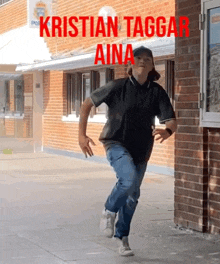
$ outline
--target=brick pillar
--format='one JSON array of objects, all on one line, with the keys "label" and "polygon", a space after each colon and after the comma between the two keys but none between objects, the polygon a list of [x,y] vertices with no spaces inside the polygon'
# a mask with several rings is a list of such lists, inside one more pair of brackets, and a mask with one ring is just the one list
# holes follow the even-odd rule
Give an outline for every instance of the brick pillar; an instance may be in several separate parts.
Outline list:
[{"label": "brick pillar", "polygon": [[208,230],[209,232],[215,234],[220,234],[220,143],[219,145],[220,139],[220,128],[209,128],[209,162],[209,190],[208,197],[209,201],[208,206],[209,223]]},{"label": "brick pillar", "polygon": [[190,23],[190,37],[180,37],[176,38],[176,51],[175,68],[176,66],[175,77],[176,85],[175,89],[176,111],[178,124],[178,128],[175,137],[175,223],[182,226],[204,232],[207,230],[207,204],[208,182],[208,146],[207,148],[208,136],[207,129],[199,126],[199,109],[200,75],[200,33],[198,25],[199,14],[199,10],[201,10],[200,1],[184,0],[177,0],[176,5],[176,17],[183,16],[188,16]]}]

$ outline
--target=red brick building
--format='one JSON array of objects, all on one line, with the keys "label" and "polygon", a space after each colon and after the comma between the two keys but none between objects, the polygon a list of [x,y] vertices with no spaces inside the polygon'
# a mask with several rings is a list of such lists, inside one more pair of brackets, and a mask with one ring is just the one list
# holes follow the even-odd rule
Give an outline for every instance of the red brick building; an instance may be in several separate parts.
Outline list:
[{"label": "red brick building", "polygon": [[[104,45],[110,43],[139,45],[143,44],[152,49],[155,59],[156,68],[162,75],[160,82],[169,93],[174,105],[178,122],[177,133],[163,144],[155,144],[150,164],[155,171],[164,170],[168,167],[171,174],[173,167],[175,172],[175,223],[182,226],[205,232],[219,233],[220,229],[220,165],[220,146],[219,81],[218,70],[220,66],[219,53],[219,9],[220,5],[219,0],[210,0],[142,1],[134,2],[129,0],[122,2],[115,0],[110,3],[119,19],[120,29],[118,38],[84,38],[80,36],[82,30],[79,26],[79,37],[50,37],[38,38],[35,29],[29,27],[27,2],[23,0],[10,0],[0,5],[0,36],[5,42],[0,47],[0,72],[1,81],[0,86],[4,84],[4,99],[1,116],[1,142],[5,142],[5,138],[19,138],[24,142],[31,141],[35,151],[42,151],[76,153],[80,152],[77,140],[79,107],[83,100],[91,91],[112,78],[126,77],[126,65],[94,65],[94,60],[96,45],[100,43]],[[165,38],[127,37],[125,22],[122,18],[127,15],[144,17],[149,16],[165,16],[168,22],[170,17],[175,15],[178,22],[181,15],[189,18],[190,37]],[[66,16],[92,16],[96,19],[101,8],[109,5],[108,1],[63,1],[52,1],[51,14],[61,17]],[[93,138],[97,145],[94,149],[95,156],[104,156],[104,151],[97,138],[104,124],[106,109],[104,105],[98,109],[93,109],[88,125],[88,135]],[[26,50],[34,45],[29,53],[23,51],[23,61],[15,60],[20,52],[9,61],[10,53],[18,46]],[[17,44],[16,34],[22,34],[23,38],[29,41],[29,45],[24,43]],[[173,82],[173,61],[175,61],[175,86],[174,93],[171,89]],[[40,46],[42,52],[36,56]],[[19,104],[18,97],[24,104]]]},{"label": "red brick building", "polygon": [[[220,62],[219,58],[220,28],[220,1],[176,0],[176,17],[188,15],[190,22],[190,37],[186,38],[176,38],[175,77],[176,86],[175,89],[175,104],[178,123],[178,128],[175,137],[175,223],[183,226],[201,231],[207,231],[213,233],[220,233],[220,133],[219,93],[219,70]],[[213,89],[216,89],[215,95],[212,97]]]},{"label": "red brick building", "polygon": [[[119,78],[127,76],[126,65],[94,65],[94,58],[97,44],[122,44],[124,49],[128,43],[132,43],[133,47],[148,43],[148,47],[152,48],[155,58],[156,68],[162,74],[159,83],[168,90],[173,101],[174,79],[174,37],[164,38],[155,37],[151,38],[137,36],[133,37],[127,37],[127,25],[124,16],[128,15],[135,17],[139,16],[143,18],[150,15],[157,17],[166,14],[167,26],[170,16],[175,16],[175,1],[164,1],[156,3],[152,1],[147,1],[147,6],[143,8],[143,2],[134,3],[128,0],[123,4],[117,0],[111,2],[111,7],[115,12],[119,22],[118,37],[82,37],[82,23],[78,23],[79,33],[77,37],[46,37],[46,33],[44,39],[49,52],[37,60],[37,64],[33,58],[32,63],[21,62],[15,70],[21,72],[27,81],[34,84],[31,92],[24,82],[24,117],[20,123],[20,129],[16,128],[17,119],[13,117],[8,119],[23,136],[32,138],[34,150],[55,151],[81,152],[78,143],[78,116],[81,103],[92,90],[104,84],[112,78]],[[30,32],[36,28],[29,28],[31,10],[24,7],[27,2],[20,0],[15,1],[8,1],[0,7],[0,14],[5,24],[0,33],[4,35],[13,28],[21,31],[23,27]],[[108,6],[108,1],[88,1],[74,2],[64,0],[60,1],[52,1],[51,15],[57,16],[61,18],[75,16],[93,16],[96,23],[99,12],[103,7]],[[173,136],[162,145],[156,143],[151,160],[152,169],[166,173],[173,174],[174,162],[174,138]],[[106,106],[102,105],[97,109],[93,109],[88,125],[88,135],[92,137],[97,145],[94,149],[94,155],[105,156],[104,150],[98,138],[106,119]],[[20,8],[22,12],[13,13],[13,24],[9,13]],[[25,122],[28,117],[27,111],[34,117]],[[43,109],[38,104],[39,100],[43,100]],[[7,131],[7,123],[3,122],[5,131]],[[29,131],[28,137],[24,131],[25,129]],[[134,19],[130,26],[134,28]],[[35,9],[38,4],[44,2],[36,2]],[[86,30],[90,31],[88,23]],[[42,127],[42,132],[39,132],[39,127]],[[14,104],[11,98],[10,105]],[[32,109],[30,103],[33,99]],[[50,61],[45,57],[50,56]],[[36,97],[40,98],[35,103]],[[6,132],[5,136],[10,135]],[[13,112],[12,108],[8,109]]]}]

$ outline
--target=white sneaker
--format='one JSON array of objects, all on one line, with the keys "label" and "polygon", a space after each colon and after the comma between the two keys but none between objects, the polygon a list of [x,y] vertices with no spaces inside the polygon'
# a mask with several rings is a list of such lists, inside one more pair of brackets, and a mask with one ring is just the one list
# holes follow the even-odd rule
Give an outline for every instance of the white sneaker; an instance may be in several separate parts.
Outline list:
[{"label": "white sneaker", "polygon": [[134,253],[131,249],[129,245],[128,238],[129,237],[122,237],[122,239],[118,238],[117,239],[119,247],[119,254],[122,256],[133,256],[134,254]]},{"label": "white sneaker", "polygon": [[114,213],[104,209],[102,213],[102,217],[100,223],[100,230],[103,231],[104,235],[107,237],[111,238],[114,234],[114,225],[115,223],[116,213]]}]

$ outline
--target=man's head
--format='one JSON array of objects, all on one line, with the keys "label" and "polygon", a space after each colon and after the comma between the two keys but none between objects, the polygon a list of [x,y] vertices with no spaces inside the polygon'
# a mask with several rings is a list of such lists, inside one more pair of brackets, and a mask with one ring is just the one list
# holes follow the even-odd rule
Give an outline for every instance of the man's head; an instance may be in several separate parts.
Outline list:
[{"label": "man's head", "polygon": [[135,58],[136,57],[143,54],[143,53],[147,55],[149,57],[153,58],[153,55],[151,50],[143,46],[141,46],[136,48],[133,50],[133,54]]},{"label": "man's head", "polygon": [[153,55],[151,50],[143,46],[141,46],[139,47],[134,49],[133,52],[135,64],[133,65],[129,64],[128,71],[127,71],[130,76],[135,72],[137,74],[144,74],[148,75],[148,79],[152,81],[155,81],[159,79],[160,78],[160,74],[155,70]]}]

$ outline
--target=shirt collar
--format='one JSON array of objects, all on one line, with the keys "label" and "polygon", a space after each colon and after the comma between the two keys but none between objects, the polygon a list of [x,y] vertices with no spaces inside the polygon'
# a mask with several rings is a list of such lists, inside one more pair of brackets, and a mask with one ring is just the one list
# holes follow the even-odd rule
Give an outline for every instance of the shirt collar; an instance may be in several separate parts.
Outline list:
[{"label": "shirt collar", "polygon": [[129,78],[131,82],[133,85],[138,87],[138,86],[142,88],[148,89],[150,86],[150,81],[148,80],[147,79],[145,83],[141,85],[135,78],[133,75],[131,76],[129,76]]}]

